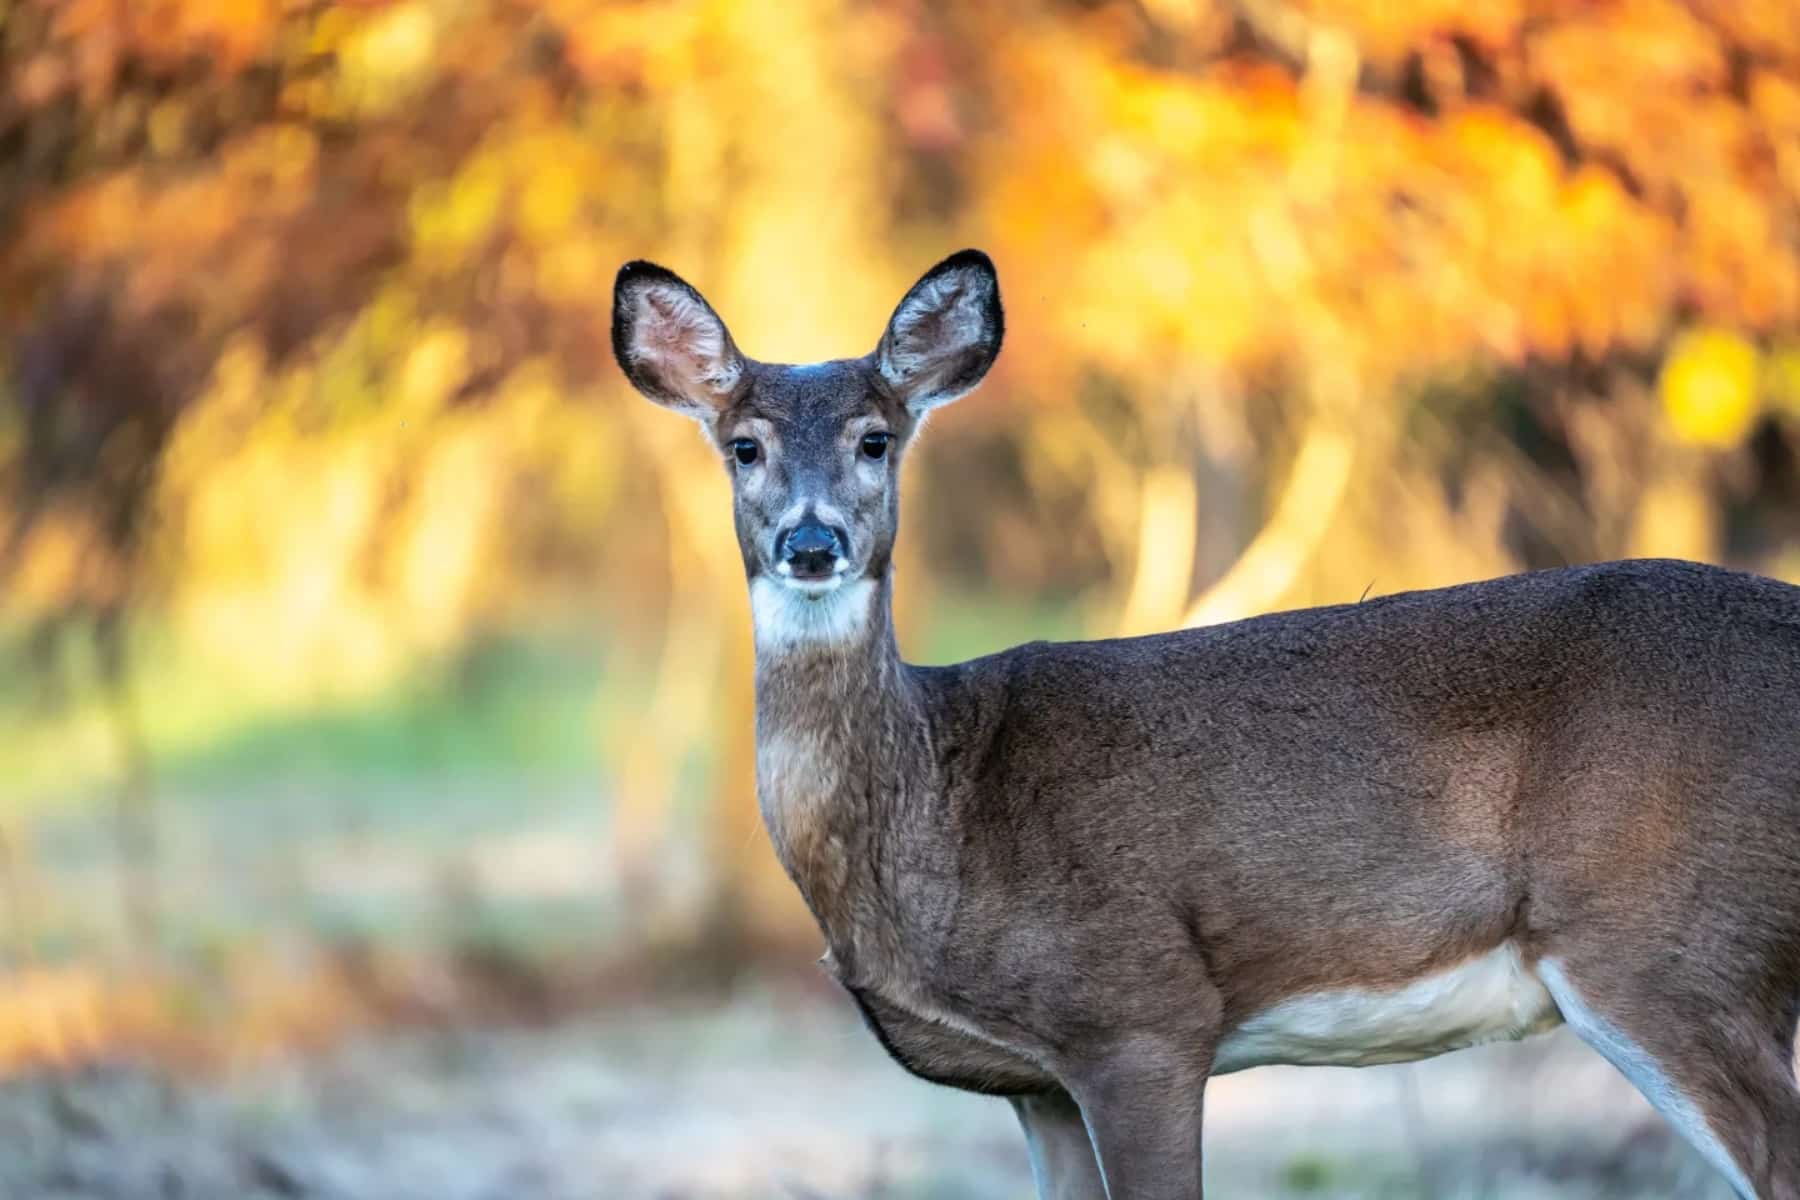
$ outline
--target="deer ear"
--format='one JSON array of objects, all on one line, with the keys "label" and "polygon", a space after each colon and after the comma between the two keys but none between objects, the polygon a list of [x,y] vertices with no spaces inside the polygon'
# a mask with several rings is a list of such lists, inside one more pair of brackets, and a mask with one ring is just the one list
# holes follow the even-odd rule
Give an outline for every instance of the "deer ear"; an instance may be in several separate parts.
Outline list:
[{"label": "deer ear", "polygon": [[612,332],[613,350],[620,367],[638,391],[651,400],[706,422],[711,420],[729,404],[745,374],[745,362],[725,326],[700,293],[670,271],[647,261],[625,263],[615,280]]},{"label": "deer ear", "polygon": [[986,254],[973,249],[958,252],[931,269],[911,288],[896,309],[874,355],[877,371],[914,413],[919,415],[968,393],[980,382],[996,358],[1003,338],[1004,324],[996,271]]}]

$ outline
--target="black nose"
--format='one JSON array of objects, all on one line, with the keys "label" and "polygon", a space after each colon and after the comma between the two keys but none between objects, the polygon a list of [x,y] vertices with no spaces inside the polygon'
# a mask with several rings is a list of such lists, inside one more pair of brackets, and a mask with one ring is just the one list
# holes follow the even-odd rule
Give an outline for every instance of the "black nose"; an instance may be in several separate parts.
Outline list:
[{"label": "black nose", "polygon": [[842,556],[843,538],[838,531],[818,522],[805,522],[788,531],[780,541],[782,558],[790,567],[793,577],[803,579],[822,579],[831,576],[838,559]]}]

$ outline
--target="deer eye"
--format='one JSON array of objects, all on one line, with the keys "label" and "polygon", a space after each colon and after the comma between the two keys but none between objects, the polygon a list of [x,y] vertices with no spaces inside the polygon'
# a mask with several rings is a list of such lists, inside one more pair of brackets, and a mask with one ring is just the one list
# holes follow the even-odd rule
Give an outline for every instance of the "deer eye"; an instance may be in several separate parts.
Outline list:
[{"label": "deer eye", "polygon": [[890,443],[893,439],[891,433],[881,432],[867,434],[861,439],[860,448],[863,455],[867,458],[873,460],[879,460],[885,457]]},{"label": "deer eye", "polygon": [[753,465],[758,459],[760,451],[756,442],[749,438],[736,438],[729,443],[729,447],[738,464],[745,466]]}]

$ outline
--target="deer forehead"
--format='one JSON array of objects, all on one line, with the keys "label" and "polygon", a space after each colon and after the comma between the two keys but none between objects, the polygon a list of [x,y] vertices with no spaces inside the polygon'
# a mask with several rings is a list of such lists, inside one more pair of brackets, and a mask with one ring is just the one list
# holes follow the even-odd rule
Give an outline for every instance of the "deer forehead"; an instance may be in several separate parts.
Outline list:
[{"label": "deer forehead", "polygon": [[889,396],[866,359],[848,359],[805,365],[756,363],[751,372],[751,387],[730,419],[760,419],[769,423],[785,438],[815,434],[833,437],[854,423],[899,425],[906,420],[905,408]]}]

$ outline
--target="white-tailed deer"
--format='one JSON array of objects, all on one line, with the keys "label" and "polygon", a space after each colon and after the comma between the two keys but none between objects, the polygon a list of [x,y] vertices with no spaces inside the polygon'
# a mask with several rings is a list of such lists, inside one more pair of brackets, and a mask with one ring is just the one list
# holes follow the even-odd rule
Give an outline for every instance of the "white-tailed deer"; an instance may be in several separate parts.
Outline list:
[{"label": "white-tailed deer", "polygon": [[1027,645],[953,667],[911,667],[898,658],[889,615],[900,463],[928,411],[973,389],[991,366],[1003,337],[997,279],[987,256],[966,250],[935,266],[907,293],[871,355],[798,368],[748,360],[700,294],[660,266],[628,263],[616,279],[613,339],[619,365],[645,396],[700,420],[733,477],[735,521],[754,611],[758,794],[775,848],[825,933],[828,963],[893,1058],[927,1080],[1010,1098],[1023,1124],[1040,1196],[1121,1200],[1200,1197],[1202,1096],[1209,1076],[1263,1064],[1388,1064],[1567,1024],[1626,1075],[1744,1198],[1800,1200],[1800,1093],[1794,1063],[1800,1010],[1800,588],[1684,561],[1638,561],[1547,571],[1138,639]]}]

